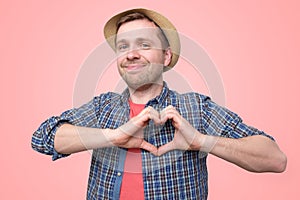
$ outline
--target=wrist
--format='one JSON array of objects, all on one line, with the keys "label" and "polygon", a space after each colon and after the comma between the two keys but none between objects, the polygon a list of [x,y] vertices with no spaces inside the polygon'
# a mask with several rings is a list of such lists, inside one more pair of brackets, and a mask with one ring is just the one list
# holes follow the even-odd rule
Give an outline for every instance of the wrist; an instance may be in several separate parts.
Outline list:
[{"label": "wrist", "polygon": [[104,146],[109,147],[116,146],[116,137],[115,130],[117,129],[101,129],[102,134],[104,137],[105,139],[106,137],[106,145]]},{"label": "wrist", "polygon": [[213,136],[209,135],[201,134],[202,136],[201,135],[201,140],[200,145],[201,143],[200,150],[200,151],[208,153],[210,153],[216,144],[217,143],[218,137]]}]

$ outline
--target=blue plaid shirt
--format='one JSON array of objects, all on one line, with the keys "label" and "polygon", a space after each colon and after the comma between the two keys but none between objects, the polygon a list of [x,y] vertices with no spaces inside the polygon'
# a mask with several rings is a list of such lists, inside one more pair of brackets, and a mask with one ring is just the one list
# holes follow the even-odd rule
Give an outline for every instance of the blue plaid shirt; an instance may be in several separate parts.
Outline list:
[{"label": "blue plaid shirt", "polygon": [[[157,157],[142,149],[142,158],[144,190],[145,199],[207,199],[208,191],[208,176],[206,162],[207,154],[199,151],[184,151],[176,150],[169,152],[162,156]],[[78,126],[115,129],[128,121],[130,109],[128,101],[129,97],[129,92],[127,88],[121,95],[112,92],[106,93],[96,97],[88,103],[80,107],[66,111],[59,116],[51,117],[43,123],[33,135],[32,140],[32,147],[37,151],[45,154],[52,155],[53,160],[66,156],[55,151],[54,146],[54,139],[57,128],[64,123],[69,123]],[[169,89],[165,83],[163,89],[160,95],[148,102],[145,107],[151,106],[160,111],[170,105],[176,108],[185,119],[196,129],[201,133],[218,136],[232,138],[239,138],[254,135],[264,135],[273,139],[271,136],[267,135],[263,132],[244,124],[239,116],[225,108],[219,106],[212,102],[209,97],[196,93],[179,94]],[[88,186],[87,199],[119,199],[122,178],[126,153],[126,149],[116,147],[93,149]],[[174,135],[174,128],[170,121],[161,126],[155,126],[151,120],[148,125],[144,130],[144,134],[145,140],[158,147],[171,141]]]}]

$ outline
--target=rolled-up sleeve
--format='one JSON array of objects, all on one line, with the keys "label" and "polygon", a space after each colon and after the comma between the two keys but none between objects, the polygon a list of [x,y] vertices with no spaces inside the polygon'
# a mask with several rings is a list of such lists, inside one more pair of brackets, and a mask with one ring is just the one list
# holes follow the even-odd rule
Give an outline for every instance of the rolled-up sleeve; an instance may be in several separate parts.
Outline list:
[{"label": "rolled-up sleeve", "polygon": [[62,121],[60,117],[53,116],[42,123],[38,129],[33,133],[31,144],[33,149],[41,153],[48,155],[52,155],[52,160],[55,160],[64,157],[68,156],[68,154],[61,154],[57,152],[54,148],[54,140],[55,134],[59,126],[64,123],[67,123],[67,121],[63,120]]},{"label": "rolled-up sleeve", "polygon": [[101,96],[95,98],[86,104],[78,108],[75,108],[64,112],[59,116],[55,116],[51,117],[41,124],[39,128],[34,132],[32,137],[31,144],[33,149],[41,153],[48,155],[52,155],[52,160],[56,160],[60,158],[68,156],[68,154],[61,154],[55,151],[54,144],[54,140],[57,129],[63,124],[67,123],[78,126],[91,127],[97,127],[98,119],[98,114],[99,108],[101,101]]},{"label": "rolled-up sleeve", "polygon": [[233,112],[223,107],[218,105],[212,101],[209,97],[202,98],[201,109],[202,113],[201,122],[203,130],[205,134],[225,137],[230,138],[239,138],[256,135],[262,135],[274,140],[273,137],[258,129],[245,124],[239,116]]}]

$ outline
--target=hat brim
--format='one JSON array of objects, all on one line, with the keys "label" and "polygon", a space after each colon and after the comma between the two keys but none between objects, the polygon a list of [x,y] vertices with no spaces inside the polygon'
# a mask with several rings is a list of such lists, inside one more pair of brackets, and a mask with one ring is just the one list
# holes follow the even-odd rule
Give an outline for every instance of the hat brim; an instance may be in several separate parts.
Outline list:
[{"label": "hat brim", "polygon": [[141,13],[145,15],[152,20],[161,28],[169,42],[172,53],[172,57],[171,61],[169,65],[164,67],[164,71],[166,71],[174,67],[178,60],[180,53],[180,40],[177,31],[175,27],[167,18],[160,14],[154,11],[141,8],[137,8],[135,9],[131,9],[120,13],[114,16],[109,20],[107,22],[104,27],[104,35],[108,43],[112,48],[114,51],[116,50],[115,39],[117,31],[117,23],[122,17],[131,13],[137,12]]}]

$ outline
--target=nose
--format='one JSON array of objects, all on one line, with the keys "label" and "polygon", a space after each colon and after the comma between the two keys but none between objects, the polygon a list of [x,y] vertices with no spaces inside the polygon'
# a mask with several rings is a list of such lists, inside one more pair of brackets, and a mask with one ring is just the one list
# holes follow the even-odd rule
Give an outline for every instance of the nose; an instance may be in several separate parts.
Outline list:
[{"label": "nose", "polygon": [[128,51],[127,55],[127,59],[130,60],[139,59],[140,57],[140,55],[138,49],[130,49],[132,50]]}]

